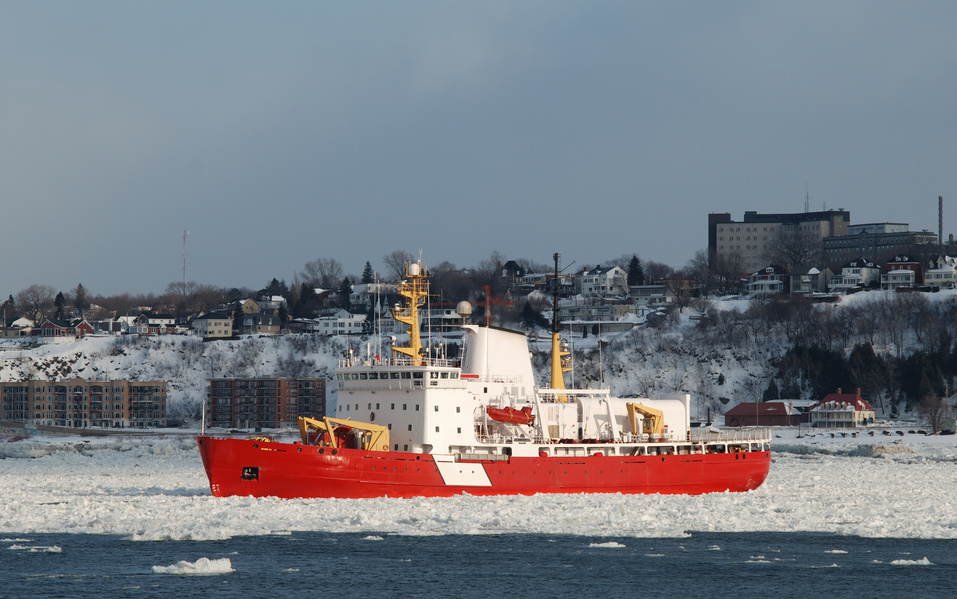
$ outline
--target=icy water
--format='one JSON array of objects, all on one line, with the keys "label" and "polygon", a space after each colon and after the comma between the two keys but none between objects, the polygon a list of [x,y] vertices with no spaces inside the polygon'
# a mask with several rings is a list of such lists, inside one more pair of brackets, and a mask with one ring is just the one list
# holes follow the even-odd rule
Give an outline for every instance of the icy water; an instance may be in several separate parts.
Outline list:
[{"label": "icy water", "polygon": [[[564,597],[772,597],[778,598],[823,596],[847,598],[957,596],[957,540],[879,539],[800,533],[693,533],[683,539],[654,539],[537,535],[406,536],[296,532],[287,534],[236,538],[222,541],[133,542],[116,536],[55,534],[5,535],[0,544],[0,597],[213,597],[448,597],[467,598],[514,597],[537,598]],[[184,571],[197,568],[206,575],[184,575]]]}]

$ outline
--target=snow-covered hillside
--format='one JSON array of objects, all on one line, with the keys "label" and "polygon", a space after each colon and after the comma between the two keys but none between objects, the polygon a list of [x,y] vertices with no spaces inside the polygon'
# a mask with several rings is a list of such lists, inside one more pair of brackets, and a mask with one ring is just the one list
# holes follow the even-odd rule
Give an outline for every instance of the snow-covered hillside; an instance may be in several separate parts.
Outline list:
[{"label": "snow-covered hillside", "polygon": [[[168,381],[168,413],[175,418],[197,416],[211,377],[329,376],[348,347],[359,355],[383,353],[388,343],[354,337],[322,337],[314,334],[254,337],[205,343],[194,337],[89,336],[80,340],[26,347],[13,340],[0,341],[0,381],[15,381],[36,378],[59,380],[81,377],[90,380],[120,379]],[[687,308],[660,328],[639,327],[624,333],[605,333],[572,339],[574,370],[566,384],[583,387],[608,386],[616,395],[653,397],[688,391],[692,396],[693,416],[706,418],[708,408],[714,415],[741,401],[758,400],[772,374],[769,364],[791,346],[785,337],[752,335],[748,343],[734,345],[715,342],[704,343],[691,308]],[[546,383],[548,375],[548,334],[533,335],[532,346],[539,384]],[[820,309],[843,310],[872,302],[893,300],[896,296],[885,292],[868,292],[842,298],[838,304]],[[711,311],[747,310],[749,300],[727,299],[711,302]],[[957,300],[955,290],[921,295],[933,302]]]}]

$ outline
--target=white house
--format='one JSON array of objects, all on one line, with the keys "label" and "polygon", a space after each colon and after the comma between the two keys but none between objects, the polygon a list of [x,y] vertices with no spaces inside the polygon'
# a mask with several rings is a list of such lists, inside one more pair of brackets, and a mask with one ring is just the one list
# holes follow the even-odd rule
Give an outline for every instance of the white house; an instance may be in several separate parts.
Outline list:
[{"label": "white house", "polygon": [[786,269],[778,265],[770,265],[749,275],[748,279],[747,288],[748,293],[753,296],[763,296],[783,293],[786,286],[785,282],[788,277],[788,273]]},{"label": "white house", "polygon": [[232,327],[233,321],[232,314],[227,312],[213,312],[193,319],[192,326],[195,335],[202,337],[203,339],[224,338],[232,337]]},{"label": "white house", "polygon": [[599,266],[582,274],[582,293],[586,295],[599,295],[603,296],[616,295],[627,295],[628,291],[626,271],[617,266],[609,268]]},{"label": "white house", "polygon": [[367,314],[357,314],[344,309],[339,309],[335,313],[315,319],[317,325],[310,328],[315,332],[327,335],[340,335],[353,334],[357,335],[362,333],[364,324],[367,318]]},{"label": "white house", "polygon": [[930,262],[929,267],[924,274],[924,280],[926,285],[942,287],[947,287],[953,284],[957,283],[957,258],[944,255]]},{"label": "white house", "polygon": [[865,287],[880,280],[880,266],[868,261],[863,258],[858,258],[844,265],[840,274],[831,278],[829,287],[832,292],[839,293],[845,293],[850,289],[857,287]]}]

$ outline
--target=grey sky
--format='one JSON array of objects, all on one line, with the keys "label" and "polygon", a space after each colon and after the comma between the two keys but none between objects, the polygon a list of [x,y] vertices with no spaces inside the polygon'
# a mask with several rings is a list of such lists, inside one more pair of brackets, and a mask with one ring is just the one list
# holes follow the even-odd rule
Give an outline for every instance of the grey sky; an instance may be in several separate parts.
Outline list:
[{"label": "grey sky", "polygon": [[381,271],[381,257],[396,249],[419,252],[430,262],[473,266],[493,252],[547,263],[556,250],[581,267],[630,253],[680,268],[706,243],[707,212],[801,212],[807,187],[811,209],[847,208],[854,223],[892,221],[937,231],[937,195],[945,196],[945,235],[957,229],[955,102],[957,98],[957,3],[949,2],[262,2],[0,2],[0,190],[3,230],[0,240],[0,298],[38,282],[67,291],[81,281],[92,294],[159,292],[182,277],[182,231],[189,228],[188,279],[215,285],[261,287],[274,277],[287,279],[316,257],[336,257],[349,273],[360,273],[365,260]]}]

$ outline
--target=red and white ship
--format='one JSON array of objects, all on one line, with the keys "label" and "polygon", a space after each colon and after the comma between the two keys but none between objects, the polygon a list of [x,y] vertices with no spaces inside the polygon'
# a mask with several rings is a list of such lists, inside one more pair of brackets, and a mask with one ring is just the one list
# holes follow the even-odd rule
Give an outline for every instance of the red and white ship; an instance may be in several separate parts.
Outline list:
[{"label": "red and white ship", "polygon": [[333,418],[299,418],[300,441],[278,443],[267,437],[243,439],[202,436],[196,438],[213,496],[274,496],[284,498],[323,497],[345,498],[558,493],[630,493],[694,494],[755,489],[766,479],[770,465],[770,437],[767,429],[739,429],[724,433],[690,429],[690,395],[667,399],[616,398],[606,390],[564,389],[562,373],[567,369],[556,323],[552,341],[552,376],[550,388],[536,388],[526,335],[490,326],[464,325],[464,355],[461,362],[424,357],[418,329],[418,311],[427,296],[427,274],[422,264],[410,264],[400,290],[408,305],[394,310],[395,319],[410,326],[409,347],[394,347],[390,359],[369,358],[342,362],[336,373],[337,403]]}]

